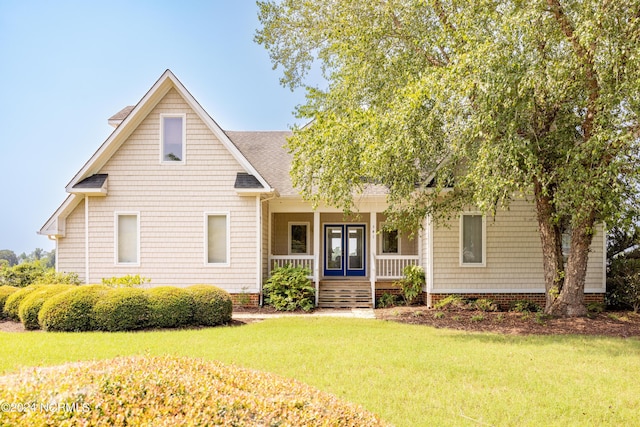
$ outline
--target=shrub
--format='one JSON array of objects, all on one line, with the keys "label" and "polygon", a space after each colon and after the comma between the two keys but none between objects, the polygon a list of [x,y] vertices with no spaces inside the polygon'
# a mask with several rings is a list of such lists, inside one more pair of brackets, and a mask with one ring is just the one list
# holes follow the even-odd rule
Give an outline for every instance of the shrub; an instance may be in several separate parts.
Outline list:
[{"label": "shrub", "polygon": [[77,274],[72,272],[70,273],[65,273],[57,272],[53,269],[48,269],[40,276],[34,280],[33,284],[59,284],[80,285],[81,282]]},{"label": "shrub", "polygon": [[525,313],[539,312],[541,310],[540,306],[530,301],[526,300],[518,300],[511,303],[510,311]]},{"label": "shrub", "polygon": [[459,295],[451,294],[434,304],[434,309],[449,310],[467,310],[475,308],[470,304],[468,300]]},{"label": "shrub", "polygon": [[95,304],[93,308],[93,312],[96,328],[100,330],[109,331],[126,331],[146,328],[149,324],[150,312],[149,300],[144,290],[133,288],[117,288],[105,293]]},{"label": "shrub", "polygon": [[47,331],[86,331],[95,330],[96,326],[93,314],[93,308],[97,301],[105,296],[111,289],[102,285],[83,285],[71,289],[50,298],[43,304],[38,317],[39,323],[41,328]]},{"label": "shrub", "polygon": [[381,426],[386,425],[375,414],[294,380],[267,373],[225,365],[218,362],[186,358],[164,357],[124,357],[115,359],[70,364],[59,367],[29,369],[17,374],[0,378],[0,402],[45,403],[74,409],[69,411],[49,410],[8,411],[1,414],[3,425],[39,426],[48,425],[125,425],[138,426],[165,425],[290,426]]},{"label": "shrub", "polygon": [[139,275],[128,275],[120,277],[102,278],[102,284],[111,287],[115,288],[128,287],[138,287],[146,283],[150,283],[151,279],[143,277]]},{"label": "shrub", "polygon": [[397,282],[401,289],[401,294],[407,305],[410,305],[416,302],[417,298],[422,295],[422,291],[425,284],[425,275],[424,270],[421,266],[415,265],[409,265],[404,268],[403,272],[404,278],[399,282]]},{"label": "shrub", "polygon": [[609,276],[607,283],[607,299],[610,305],[625,305],[631,307],[636,314],[640,309],[640,258],[631,258],[622,257],[612,260],[610,267]]},{"label": "shrub", "polygon": [[42,306],[48,299],[58,294],[70,289],[75,285],[61,284],[59,285],[50,285],[44,286],[30,293],[22,301],[19,305],[18,311],[20,320],[26,329],[31,330],[39,328],[38,316]]},{"label": "shrub", "polygon": [[46,271],[52,270],[47,265],[45,260],[34,260],[36,261],[24,262],[10,267],[0,268],[0,285],[6,285],[18,287],[25,287],[35,283],[40,277],[44,275]]},{"label": "shrub", "polygon": [[28,295],[44,285],[31,285],[26,287],[22,288],[8,296],[5,302],[3,311],[5,316],[10,319],[16,321],[20,321],[19,314],[19,305]]},{"label": "shrub", "polygon": [[499,310],[498,306],[493,300],[484,298],[480,298],[475,301],[474,304],[477,309],[481,311],[488,312],[494,312]]},{"label": "shrub", "polygon": [[194,285],[185,289],[190,293],[193,300],[193,325],[200,326],[213,326],[227,323],[231,320],[232,312],[232,301],[229,293],[215,286],[209,285]]},{"label": "shrub", "polygon": [[4,308],[6,300],[10,295],[19,290],[19,288],[13,286],[3,285],[1,286],[0,287],[0,320],[4,318],[5,316],[4,312]]},{"label": "shrub", "polygon": [[294,267],[290,265],[273,269],[271,276],[267,281],[263,288],[265,295],[265,303],[272,306],[277,310],[282,311],[292,311],[298,309],[309,311],[313,309],[315,305],[315,289],[308,277],[312,273],[309,269],[301,267]]},{"label": "shrub", "polygon": [[389,292],[383,292],[379,299],[378,300],[378,307],[381,308],[394,307],[397,303],[397,295],[394,294]]},{"label": "shrub", "polygon": [[146,290],[150,310],[149,327],[160,328],[174,328],[188,325],[192,323],[193,317],[193,308],[194,302],[192,294],[188,291],[181,288],[165,286],[153,288]]}]

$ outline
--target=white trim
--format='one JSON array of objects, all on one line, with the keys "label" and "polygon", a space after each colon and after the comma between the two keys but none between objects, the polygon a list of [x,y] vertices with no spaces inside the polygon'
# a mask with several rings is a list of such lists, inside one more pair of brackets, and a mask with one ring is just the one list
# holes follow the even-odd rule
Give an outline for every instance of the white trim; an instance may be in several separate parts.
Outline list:
[{"label": "white trim", "polygon": [[[85,202],[85,283],[90,283],[90,274],[89,251],[89,196],[84,196]],[[57,251],[56,253],[56,259],[58,256]]]},{"label": "white trim", "polygon": [[[186,114],[182,113],[161,113],[159,116],[160,128],[159,132],[160,138],[159,145],[160,143],[160,163],[163,165],[186,165],[186,147],[187,143],[186,136],[187,119]],[[175,161],[165,160],[164,157],[165,153],[164,152],[164,118],[182,118],[182,134],[181,147],[182,151],[181,156],[181,160]]]},{"label": "white trim", "polygon": [[428,232],[427,239],[427,264],[426,268],[427,278],[426,282],[427,286],[427,292],[429,293],[433,291],[434,285],[434,241],[433,237],[434,233],[434,227],[433,222],[430,215],[427,218],[427,228]]},{"label": "white trim", "polygon": [[314,235],[313,244],[313,280],[315,284],[315,305],[318,306],[319,304],[319,290],[320,272],[321,244],[322,236],[321,232],[320,215],[320,211],[313,211],[313,222],[314,226],[313,231]]},{"label": "white trim", "polygon": [[[141,233],[140,226],[140,211],[114,211],[114,264],[118,266],[140,266],[140,255],[141,251],[140,242],[140,237]],[[120,262],[119,259],[118,249],[119,245],[118,236],[119,238],[119,216],[136,216],[137,220],[136,222],[137,240],[136,244],[137,244],[136,262]]]},{"label": "white trim", "polygon": [[[231,263],[230,262],[230,228],[231,216],[229,211],[209,211],[204,213],[204,262],[205,266],[212,267],[229,267]],[[209,262],[209,258],[208,249],[209,245],[208,238],[209,235],[208,230],[208,218],[211,216],[226,216],[226,262],[222,263],[213,263]]]},{"label": "white trim", "polygon": [[608,234],[607,232],[606,223],[603,222],[602,225],[603,240],[603,244],[602,263],[603,261],[602,270],[602,288],[605,293],[606,291],[606,285],[607,263]]},{"label": "white trim", "polygon": [[[480,212],[476,211],[471,211],[467,212],[460,213],[459,224],[459,263],[460,267],[471,268],[479,268],[486,267],[487,252],[486,237],[486,216]],[[463,254],[464,246],[463,237],[464,231],[463,227],[464,223],[464,216],[482,216],[482,262],[478,263],[471,263],[463,261]]]},{"label": "white trim", "polygon": [[[306,221],[289,221],[287,226],[288,236],[288,255],[310,255],[310,222]],[[299,253],[294,253],[291,251],[292,237],[292,225],[302,225],[306,226],[306,251]]]},{"label": "white trim", "polygon": [[261,198],[258,194],[256,197],[256,279],[255,286],[261,293],[262,261],[262,220],[263,216]]},{"label": "white trim", "polygon": [[378,273],[376,264],[377,250],[378,243],[377,242],[377,212],[373,210],[370,213],[370,231],[371,235],[370,240],[370,267],[369,271],[372,303],[372,307],[376,308],[375,307],[375,286]]},{"label": "white trim", "polygon": [[[448,288],[431,290],[431,294],[485,294],[483,293],[492,294],[512,294],[535,293],[545,294],[544,286],[539,288],[515,289],[511,288],[497,289],[494,288],[490,289],[477,288],[469,289],[455,289]],[[604,293],[604,290],[600,289],[589,288],[584,290],[585,293]]]}]

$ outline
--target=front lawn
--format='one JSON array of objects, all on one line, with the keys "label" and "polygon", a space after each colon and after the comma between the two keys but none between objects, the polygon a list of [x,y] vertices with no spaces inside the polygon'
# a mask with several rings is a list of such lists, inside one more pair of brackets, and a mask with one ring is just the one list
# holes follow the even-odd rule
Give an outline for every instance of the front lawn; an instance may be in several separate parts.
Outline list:
[{"label": "front lawn", "polygon": [[640,367],[640,340],[575,336],[505,336],[452,331],[373,320],[326,318],[282,318],[236,327],[126,333],[0,333],[0,373],[11,373],[23,366],[52,365],[71,361],[108,358],[137,354],[188,356],[220,361],[270,372],[296,379],[349,401],[360,404],[396,426],[445,425],[640,425],[640,383],[636,380]]}]

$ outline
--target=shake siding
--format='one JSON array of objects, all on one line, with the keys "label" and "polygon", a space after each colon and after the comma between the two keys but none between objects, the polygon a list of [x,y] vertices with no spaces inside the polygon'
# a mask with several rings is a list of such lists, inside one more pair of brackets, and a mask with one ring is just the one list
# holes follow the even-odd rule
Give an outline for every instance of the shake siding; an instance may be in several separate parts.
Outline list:
[{"label": "shake siding", "polygon": [[[502,291],[506,292],[515,291],[528,292],[534,290],[544,293],[544,283],[541,244],[533,205],[521,199],[512,203],[509,211],[498,211],[495,218],[486,217],[486,267],[461,267],[459,263],[460,241],[460,227],[459,216],[451,220],[448,228],[443,226],[435,226],[433,236],[434,292],[461,291]],[[604,292],[602,272],[602,227],[599,227],[593,243],[589,260],[586,290]]]},{"label": "shake siding", "polygon": [[[90,273],[92,282],[115,275],[138,274],[151,279],[151,286],[168,285],[183,286],[202,283],[218,285],[230,292],[257,292],[256,279],[256,252],[257,241],[255,197],[239,197],[234,188],[236,173],[244,170],[173,88],[165,96],[99,172],[109,174],[108,197],[90,199],[90,246],[91,260]],[[115,238],[114,224],[116,212],[138,212],[140,216],[140,267],[115,265]],[[186,113],[186,164],[160,164],[160,113]],[[206,213],[229,213],[230,229],[230,263],[228,267],[205,265],[206,231]]]},{"label": "shake siding", "polygon": [[81,281],[85,282],[85,208],[84,201],[81,201],[73,211],[66,219],[66,228],[65,237],[58,240],[58,250],[56,254],[58,258],[58,271],[68,273],[75,272]]}]

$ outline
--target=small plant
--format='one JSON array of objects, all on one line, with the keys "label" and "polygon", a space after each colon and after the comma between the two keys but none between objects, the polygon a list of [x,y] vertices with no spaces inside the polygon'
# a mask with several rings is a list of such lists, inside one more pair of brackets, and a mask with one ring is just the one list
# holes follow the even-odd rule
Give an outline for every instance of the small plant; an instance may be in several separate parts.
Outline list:
[{"label": "small plant", "polygon": [[498,306],[493,300],[484,298],[480,298],[475,301],[474,304],[477,309],[484,312],[494,312],[499,310]]},{"label": "small plant", "polygon": [[277,310],[282,311],[292,311],[297,309],[301,309],[305,311],[311,311],[315,305],[315,289],[308,277],[312,273],[308,268],[298,267],[294,267],[290,264],[283,267],[279,267],[272,271],[271,277],[267,281],[263,288],[265,293],[265,303],[272,306]]},{"label": "small plant", "polygon": [[547,320],[548,320],[552,317],[540,311],[535,313],[535,322],[540,325],[545,325]]},{"label": "small plant", "polygon": [[445,313],[441,311],[438,311],[433,313],[433,318],[437,319],[441,319],[445,317]]},{"label": "small plant", "polygon": [[515,301],[511,304],[510,311],[525,313],[539,312],[542,309],[538,305],[530,301],[526,300],[519,300]]},{"label": "small plant", "polygon": [[397,301],[397,296],[389,292],[383,292],[379,299],[378,300],[378,307],[383,308],[392,307],[396,305]]},{"label": "small plant", "polygon": [[457,321],[461,321],[462,319],[462,317],[458,315],[454,315],[452,318],[452,320]]},{"label": "small plant", "polygon": [[416,312],[415,310],[412,314],[413,317],[421,317],[423,316],[423,312],[418,310]]},{"label": "small plant", "polygon": [[425,275],[424,270],[421,266],[415,265],[409,265],[404,268],[403,273],[404,276],[402,280],[395,283],[400,286],[402,296],[407,306],[415,303],[422,294],[425,283]]},{"label": "small plant", "polygon": [[80,285],[81,282],[77,274],[73,272],[69,273],[57,272],[53,269],[48,269],[40,276],[34,280],[33,284],[59,284]]},{"label": "small plant", "polygon": [[495,318],[495,321],[499,323],[503,322],[504,320],[504,315],[503,313],[499,313]]},{"label": "small plant", "polygon": [[240,294],[236,295],[236,300],[238,305],[242,307],[243,306],[249,306],[251,302],[251,300],[250,296],[247,292],[248,287],[244,286],[246,287],[242,287],[242,291]]},{"label": "small plant", "polygon": [[138,287],[151,282],[151,279],[138,275],[128,275],[120,277],[102,278],[102,284],[114,288],[125,288]]},{"label": "small plant", "polygon": [[476,314],[478,315],[474,315],[469,319],[473,322],[480,322],[485,320],[485,316],[482,314]]},{"label": "small plant", "polygon": [[471,308],[469,303],[466,299],[459,295],[453,294],[446,297],[434,304],[434,309],[447,310],[466,310]]}]

